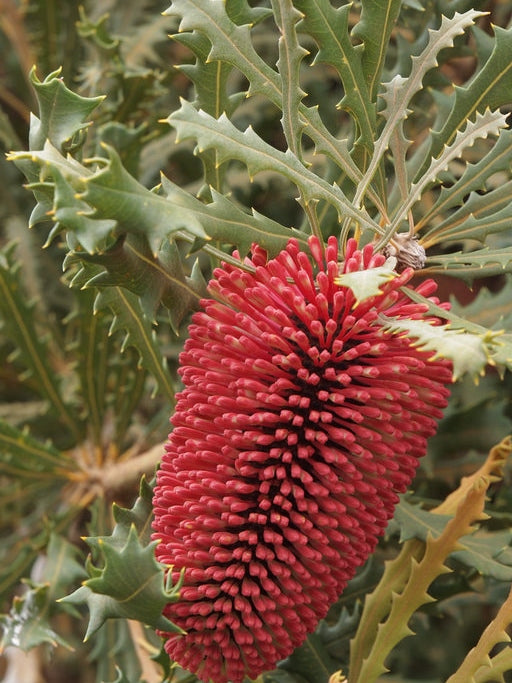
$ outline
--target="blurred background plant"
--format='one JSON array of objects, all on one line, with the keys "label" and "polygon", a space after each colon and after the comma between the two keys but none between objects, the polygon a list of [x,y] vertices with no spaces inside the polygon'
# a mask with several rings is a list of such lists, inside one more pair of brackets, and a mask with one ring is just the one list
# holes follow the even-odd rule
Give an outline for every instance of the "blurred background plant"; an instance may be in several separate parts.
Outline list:
[{"label": "blurred background plant", "polygon": [[[436,533],[431,510],[481,465],[490,449],[512,431],[508,336],[501,353],[490,330],[510,329],[512,320],[511,135],[504,123],[512,102],[509,68],[512,58],[509,2],[390,2],[379,45],[388,51],[379,58],[371,54],[372,3],[318,3],[326,17],[331,6],[343,8],[331,17],[338,31],[338,43],[317,24],[310,1],[293,3],[307,17],[296,27],[307,58],[296,45],[291,66],[300,70],[308,126],[296,153],[311,173],[304,182],[295,167],[280,171],[301,122],[292,116],[286,128],[272,73],[280,57],[276,21],[269,10],[287,3],[207,1],[209,17],[191,10],[193,3],[174,1],[169,15],[161,2],[66,2],[0,0],[0,145],[5,153],[16,149],[15,164],[0,155],[0,586],[4,650],[0,671],[5,683],[196,681],[195,677],[166,661],[155,633],[164,601],[177,598],[150,554],[151,491],[149,485],[162,452],[177,388],[177,360],[189,320],[215,264],[235,246],[244,254],[254,240],[275,254],[293,233],[302,241],[311,228],[346,237],[354,231],[324,187],[322,196],[307,196],[313,176],[338,185],[350,200],[340,210],[366,208],[362,239],[380,238],[380,245],[408,225],[428,252],[425,272],[439,281],[443,298],[452,297],[455,324],[480,338],[480,360],[466,360],[448,409],[415,481],[380,547],[312,637],[278,669],[263,676],[265,683],[320,683],[340,668],[347,669],[349,644],[361,619],[361,599],[378,585],[387,558],[395,557],[399,543]],[[410,626],[419,636],[402,640],[386,662],[396,681],[442,681],[452,674],[506,598],[512,578],[510,470],[494,468],[485,521],[467,554],[449,556],[450,573],[440,573],[429,590],[435,601],[415,611]],[[235,137],[248,126],[276,152],[272,168],[261,164],[255,140],[245,147]],[[401,102],[398,89],[379,87],[399,73],[410,87],[409,98]],[[463,128],[468,141],[457,155],[442,157]],[[200,108],[208,115],[209,133],[201,137],[194,112]],[[242,27],[250,23],[250,38],[236,57]],[[480,122],[483,133],[470,136],[465,120]],[[224,147],[214,139],[220,129],[232,138]],[[148,592],[130,602],[137,586],[147,582]],[[213,123],[224,110],[234,127]],[[444,161],[429,172],[429,154]],[[490,368],[475,382],[487,360],[501,371]],[[488,680],[512,680],[496,670]],[[426,518],[410,512],[421,502]],[[223,44],[224,27],[237,28]],[[290,87],[298,109],[302,94]],[[464,17],[456,31],[454,13]]]}]

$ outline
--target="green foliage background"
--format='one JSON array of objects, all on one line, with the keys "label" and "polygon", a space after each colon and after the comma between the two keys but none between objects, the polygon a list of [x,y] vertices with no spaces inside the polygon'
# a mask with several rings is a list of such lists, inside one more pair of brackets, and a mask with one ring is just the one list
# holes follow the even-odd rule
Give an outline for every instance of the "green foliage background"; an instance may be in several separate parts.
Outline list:
[{"label": "green foliage background", "polygon": [[[0,158],[0,589],[5,651],[1,666],[11,672],[25,649],[31,658],[22,661],[49,682],[196,681],[194,677],[167,663],[152,629],[162,627],[161,605],[177,598],[177,587],[165,585],[149,544],[151,491],[142,474],[151,479],[160,456],[177,387],[177,360],[190,315],[203,293],[212,268],[236,248],[244,255],[254,240],[275,254],[292,234],[303,241],[311,230],[348,237],[357,221],[364,241],[376,237],[380,247],[411,222],[428,256],[424,273],[439,279],[442,299],[452,298],[451,330],[404,327],[426,348],[434,347],[456,361],[460,380],[410,494],[402,503],[378,551],[350,585],[316,633],[279,668],[261,677],[267,683],[321,683],[340,668],[347,669],[349,643],[361,618],[361,599],[378,585],[386,559],[394,557],[400,544],[440,536],[447,519],[428,512],[456,488],[461,477],[478,469],[490,449],[512,431],[510,333],[512,317],[511,132],[506,126],[512,100],[512,34],[509,2],[311,2],[265,2],[174,0],[168,14],[163,3],[6,1],[0,3],[0,148],[16,155]],[[440,573],[428,592],[437,600],[418,607],[409,624],[418,636],[401,641],[388,659],[389,681],[445,681],[457,668],[505,599],[512,579],[510,470],[506,468],[492,480],[486,508],[491,517],[447,561],[452,573]],[[145,583],[148,593],[131,602],[135,586]],[[508,680],[506,672],[474,680]],[[124,581],[123,566],[134,570]]]}]

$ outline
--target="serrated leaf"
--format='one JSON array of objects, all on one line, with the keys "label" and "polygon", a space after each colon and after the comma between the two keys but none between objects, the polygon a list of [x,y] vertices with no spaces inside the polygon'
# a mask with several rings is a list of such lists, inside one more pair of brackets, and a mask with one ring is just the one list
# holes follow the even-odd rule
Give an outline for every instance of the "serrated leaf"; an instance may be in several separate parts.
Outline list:
[{"label": "serrated leaf", "polygon": [[380,293],[380,289],[384,284],[397,276],[395,269],[396,263],[396,258],[390,256],[382,266],[358,271],[351,272],[339,275],[335,280],[336,284],[350,288],[355,296],[358,303],[367,299]]},{"label": "serrated leaf", "polygon": [[[165,13],[180,16],[180,32],[197,30],[208,38],[212,47],[207,60],[227,61],[241,71],[249,81],[249,95],[261,94],[282,110],[283,93],[280,77],[257,53],[251,41],[250,26],[246,24],[239,26],[231,19],[227,12],[228,5],[221,0],[210,0],[207,6],[200,0],[173,0],[172,4]],[[351,179],[360,179],[361,173],[350,157],[346,140],[340,140],[330,133],[323,122],[316,107],[307,107],[301,103],[300,115],[308,124],[308,135],[313,141],[319,154],[327,154]]]},{"label": "serrated leaf", "polygon": [[452,18],[443,16],[440,28],[435,31],[429,29],[429,42],[420,55],[412,57],[412,65],[411,72],[407,78],[397,74],[390,83],[384,84],[384,90],[381,96],[385,103],[385,108],[380,112],[386,120],[383,130],[375,143],[374,152],[366,173],[356,192],[355,203],[359,201],[371,180],[387,149],[391,138],[397,127],[401,126],[408,113],[408,107],[413,96],[421,89],[423,78],[428,71],[437,65],[437,57],[440,50],[453,45],[454,38],[465,30],[482,13],[473,10],[460,14],[456,12]]},{"label": "serrated leaf", "polygon": [[151,322],[141,304],[139,297],[126,289],[119,287],[111,286],[101,291],[95,300],[95,310],[110,309],[114,316],[110,330],[111,335],[118,331],[123,331],[125,335],[122,348],[133,346],[139,355],[141,364],[155,379],[162,393],[170,400],[174,401],[174,390],[171,378],[168,372],[166,361],[157,342]]},{"label": "serrated leaf", "polygon": [[409,337],[416,340],[412,345],[424,351],[435,351],[434,357],[441,357],[450,359],[453,364],[453,373],[454,381],[466,373],[476,377],[480,375],[489,361],[486,345],[480,336],[459,330],[452,330],[440,325],[434,325],[422,320],[398,320],[379,315],[379,319],[385,329],[391,333]]},{"label": "serrated leaf", "polygon": [[464,87],[456,87],[452,110],[440,131],[433,134],[433,140],[431,152],[432,156],[437,156],[444,145],[449,144],[467,120],[471,119],[476,113],[481,113],[487,108],[495,110],[511,101],[510,94],[512,86],[512,28],[506,29],[495,26],[495,43],[493,52],[480,71],[473,77],[468,85]]},{"label": "serrated leaf", "polygon": [[506,118],[502,113],[486,110],[483,114],[477,113],[474,121],[468,120],[463,131],[458,131],[453,142],[444,148],[438,157],[432,158],[428,167],[415,184],[411,185],[409,196],[405,202],[400,206],[389,228],[390,232],[395,231],[430,183],[435,182],[441,172],[445,170],[452,161],[462,156],[465,149],[473,145],[478,138],[485,138],[489,135],[497,135],[502,127],[506,127]]},{"label": "serrated leaf", "polygon": [[282,124],[288,148],[292,150],[298,158],[302,160],[302,150],[301,139],[305,121],[300,117],[299,110],[302,99],[306,94],[300,86],[300,72],[302,60],[309,53],[298,42],[296,26],[302,15],[294,6],[290,0],[273,0],[274,17],[281,34],[278,43],[279,57],[276,65],[280,73],[283,92],[282,105]]},{"label": "serrated leaf", "polygon": [[[461,177],[450,188],[442,187],[438,199],[421,217],[416,225],[418,230],[429,224],[434,217],[445,214],[448,209],[460,205],[471,192],[475,192],[484,188],[487,180],[492,175],[501,171],[508,171],[510,164],[510,156],[512,148],[512,131],[507,129],[501,131],[497,140],[489,152],[475,163],[467,165]],[[435,233],[437,226],[431,231]]]},{"label": "serrated leaf", "polygon": [[496,234],[509,229],[512,223],[512,180],[483,195],[473,191],[469,197],[460,208],[443,221],[427,232],[422,240],[422,244],[427,247],[440,242],[445,242],[469,240],[475,240],[484,244],[489,234]]},{"label": "serrated leaf", "polygon": [[76,308],[69,318],[77,324],[77,335],[75,343],[74,355],[77,361],[77,372],[80,383],[80,392],[87,417],[89,432],[93,441],[97,444],[101,444],[101,436],[109,392],[109,364],[114,358],[117,363],[118,356],[108,335],[109,318],[101,313],[93,314],[95,292],[83,290],[79,291],[74,289]]},{"label": "serrated leaf", "polygon": [[374,232],[382,232],[380,226],[373,221],[364,210],[357,211],[353,205],[345,196],[338,186],[330,184],[306,168],[291,151],[281,152],[265,142],[249,127],[243,132],[238,129],[225,116],[215,119],[204,112],[198,111],[187,102],[182,100],[181,108],[170,115],[166,121],[176,129],[179,139],[192,138],[197,139],[199,151],[213,147],[217,154],[217,164],[234,158],[246,164],[251,175],[268,170],[273,171],[286,177],[299,188],[306,203],[319,199],[323,199],[334,206],[342,218],[350,217],[359,225]]},{"label": "serrated leaf", "polygon": [[[461,537],[460,542],[462,549],[453,551],[450,556],[471,569],[475,569],[485,576],[489,576],[501,581],[512,581],[512,558],[510,545],[512,541],[512,533],[508,530],[492,532],[484,531],[478,531],[474,534]],[[394,518],[400,528],[400,538],[403,542],[414,537],[425,542],[430,534],[434,538],[439,537],[451,516],[432,513],[402,499],[396,509]]]},{"label": "serrated leaf", "polygon": [[252,213],[247,213],[237,204],[229,198],[211,189],[211,203],[204,203],[163,176],[162,181],[162,187],[169,201],[182,205],[194,212],[196,216],[211,239],[223,243],[227,243],[236,246],[242,256],[248,253],[252,243],[259,244],[272,257],[284,248],[292,236],[305,244],[307,239],[305,234],[292,228],[288,228],[257,212],[253,208]]},{"label": "serrated leaf", "polygon": [[459,549],[459,539],[472,531],[474,522],[482,518],[489,481],[486,477],[480,477],[471,487],[458,507],[454,516],[450,518],[440,534],[436,538],[431,534],[427,535],[423,553],[418,556],[416,544],[409,542],[395,560],[388,564],[387,570],[393,571],[393,566],[400,573],[404,561],[409,567],[404,586],[400,593],[394,592],[391,597],[391,605],[385,620],[380,622],[369,654],[363,662],[351,659],[351,674],[357,682],[375,681],[386,670],[385,662],[392,648],[405,637],[414,633],[408,626],[409,619],[420,606],[434,600],[429,594],[428,590],[433,580],[449,570],[445,564],[447,557],[454,551]]},{"label": "serrated leaf", "polygon": [[42,443],[29,435],[26,431],[20,430],[0,420],[0,473],[6,476],[18,478],[25,481],[34,480],[42,484],[45,480],[50,484],[55,484],[64,477],[65,469],[74,469],[74,464],[71,458],[58,450],[48,443]]},{"label": "serrated leaf", "polygon": [[162,613],[165,605],[178,599],[180,584],[170,587],[165,585],[164,568],[156,561],[154,553],[155,543],[143,546],[140,542],[137,530],[132,525],[125,544],[121,549],[107,538],[98,539],[97,544],[101,550],[105,563],[100,573],[85,581],[81,588],[61,600],[66,603],[77,604],[87,603],[90,611],[90,618],[85,641],[109,618],[135,619],[154,628],[176,633],[183,632],[180,628],[164,617]]}]

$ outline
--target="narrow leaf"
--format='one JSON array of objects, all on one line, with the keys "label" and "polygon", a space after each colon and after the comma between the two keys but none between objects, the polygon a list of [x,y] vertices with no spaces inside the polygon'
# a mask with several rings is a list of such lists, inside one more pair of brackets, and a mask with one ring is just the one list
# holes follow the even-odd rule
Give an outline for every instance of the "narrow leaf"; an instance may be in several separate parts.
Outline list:
[{"label": "narrow leaf", "polygon": [[363,42],[363,50],[361,60],[361,65],[371,100],[375,102],[388,49],[388,43],[402,4],[401,0],[361,0],[361,17],[352,30],[352,35]]},{"label": "narrow leaf", "polygon": [[353,115],[357,128],[357,135],[364,146],[370,151],[373,146],[373,133],[376,123],[376,108],[370,97],[365,76],[363,71],[360,53],[353,45],[349,35],[348,22],[351,4],[335,9],[328,0],[295,0],[295,6],[305,15],[302,24],[303,29],[313,37],[319,48],[315,61],[328,64],[335,68],[342,82],[344,95],[338,106]]},{"label": "narrow leaf", "polygon": [[356,192],[355,203],[359,201],[388,148],[391,137],[396,129],[407,116],[409,104],[414,94],[420,90],[424,76],[429,70],[437,65],[437,57],[440,50],[453,45],[454,38],[465,30],[482,12],[471,10],[462,14],[456,12],[451,20],[443,15],[441,27],[437,31],[429,30],[429,41],[426,47],[419,56],[412,57],[412,67],[411,72],[407,78],[397,75],[390,83],[385,85],[382,97],[386,106],[381,113],[386,120],[385,126],[375,144],[374,152],[368,169]]},{"label": "narrow leaf", "polygon": [[460,241],[469,239],[478,241],[484,244],[489,234],[494,234],[502,232],[510,227],[512,210],[512,181],[508,181],[492,191],[482,195],[476,192],[472,192],[460,208],[425,234],[422,240],[422,244],[427,247],[440,242]]},{"label": "narrow leaf", "polygon": [[55,448],[50,444],[44,444],[32,437],[27,433],[12,426],[0,419],[0,473],[12,477],[25,481],[34,480],[42,484],[46,480],[47,484],[52,485],[65,478],[64,473],[66,469],[73,470],[75,466],[72,459]]},{"label": "narrow leaf", "polygon": [[469,252],[458,252],[447,254],[433,255],[428,257],[425,272],[440,272],[458,277],[471,283],[474,279],[507,273],[512,271],[512,247],[506,247],[499,249],[491,249],[487,247],[482,249]]},{"label": "narrow leaf", "polygon": [[20,361],[29,373],[36,388],[40,395],[47,400],[62,422],[78,440],[81,429],[80,422],[71,407],[69,399],[65,401],[61,393],[58,375],[52,369],[50,360],[52,355],[45,340],[41,335],[35,323],[33,307],[26,300],[21,281],[20,263],[14,264],[12,245],[0,253],[0,317],[9,338],[15,347]]},{"label": "narrow leaf", "polygon": [[277,65],[281,78],[283,92],[282,105],[282,125],[288,147],[298,158],[302,160],[302,154],[301,137],[305,122],[300,116],[299,111],[302,98],[306,93],[300,88],[300,71],[302,60],[308,52],[298,44],[296,25],[302,15],[294,6],[290,0],[273,0],[274,16],[280,30],[281,36],[278,42],[279,50],[279,57]]},{"label": "narrow leaf", "polygon": [[497,140],[489,152],[476,162],[467,165],[461,177],[450,187],[442,187],[438,199],[421,217],[416,225],[418,230],[430,223],[434,217],[444,215],[448,209],[462,204],[465,199],[470,193],[483,189],[487,180],[495,173],[509,170],[512,145],[512,130],[501,130]]}]

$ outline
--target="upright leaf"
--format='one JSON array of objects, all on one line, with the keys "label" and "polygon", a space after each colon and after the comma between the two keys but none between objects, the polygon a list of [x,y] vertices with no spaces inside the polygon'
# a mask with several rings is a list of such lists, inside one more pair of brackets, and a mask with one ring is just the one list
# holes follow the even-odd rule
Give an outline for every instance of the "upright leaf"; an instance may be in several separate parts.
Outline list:
[{"label": "upright leaf", "polygon": [[387,149],[391,138],[397,127],[401,127],[403,120],[407,117],[409,105],[414,94],[420,90],[425,74],[431,69],[437,65],[437,58],[441,49],[451,46],[455,37],[464,31],[482,13],[471,10],[463,14],[456,13],[452,19],[443,16],[441,27],[436,31],[430,31],[429,42],[420,55],[412,57],[412,65],[411,72],[407,78],[400,75],[395,76],[392,81],[384,86],[384,92],[380,95],[386,104],[381,113],[386,120],[385,125],[375,144],[375,150],[366,173],[357,190],[354,202],[359,201],[371,180]]},{"label": "upright leaf", "polygon": [[78,440],[82,431],[82,427],[69,399],[64,400],[61,390],[59,374],[51,367],[52,354],[45,339],[38,330],[34,316],[34,307],[27,302],[22,286],[20,264],[14,262],[12,245],[0,253],[0,321],[15,349],[15,353],[40,395],[47,401],[69,433]]},{"label": "upright leaf", "polygon": [[373,146],[373,135],[376,123],[376,107],[369,94],[367,81],[363,69],[360,51],[351,42],[348,25],[349,15],[353,6],[349,4],[335,9],[328,0],[295,0],[294,4],[304,15],[302,26],[315,40],[319,48],[314,62],[325,63],[335,68],[342,82],[344,94],[337,106],[349,112],[355,121],[357,128],[356,138],[360,138],[360,143],[370,151]]},{"label": "upright leaf", "polygon": [[359,20],[352,30],[352,36],[363,41],[363,49],[361,59],[361,64],[369,95],[372,101],[376,101],[378,90],[388,48],[388,43],[402,4],[402,0],[362,0],[361,5],[361,14]]}]

